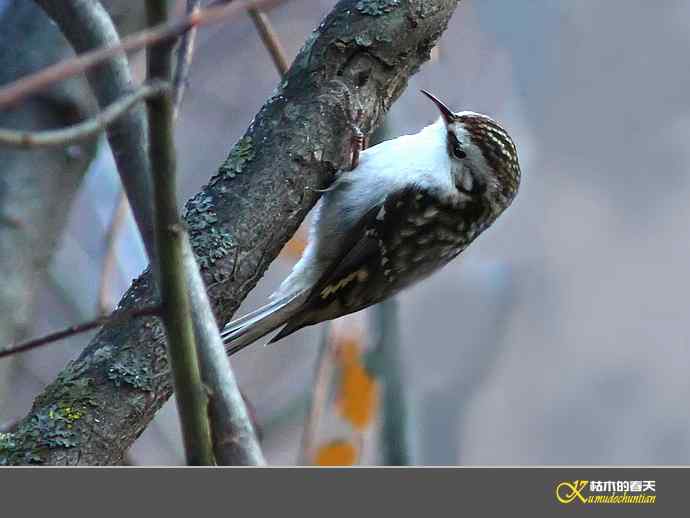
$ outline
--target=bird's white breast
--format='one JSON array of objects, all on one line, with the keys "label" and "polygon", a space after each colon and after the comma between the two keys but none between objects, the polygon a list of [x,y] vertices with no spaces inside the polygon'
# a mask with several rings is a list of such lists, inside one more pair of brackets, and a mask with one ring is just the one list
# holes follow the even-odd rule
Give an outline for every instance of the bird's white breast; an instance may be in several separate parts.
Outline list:
[{"label": "bird's white breast", "polygon": [[333,187],[324,194],[316,207],[310,230],[309,242],[302,257],[275,296],[282,296],[313,285],[341,252],[342,245],[358,221],[368,212],[383,201],[388,194],[409,186],[415,185],[424,190],[437,192],[441,195],[456,192],[451,174],[445,125],[440,118],[436,123],[429,125],[416,134],[403,136],[381,143],[361,152],[358,166],[351,171],[341,172]]},{"label": "bird's white breast", "polygon": [[[358,166],[352,171],[342,173],[338,181],[349,185],[343,185],[343,200],[338,200],[338,204],[356,208],[356,213],[351,214],[355,220],[363,215],[374,206],[382,202],[387,194],[411,185],[416,185],[425,190],[438,191],[442,193],[451,192],[455,190],[450,171],[450,161],[447,151],[446,129],[444,123],[440,120],[426,127],[416,134],[403,136],[383,142],[362,152]],[[324,200],[324,204],[328,204],[328,200]]]}]

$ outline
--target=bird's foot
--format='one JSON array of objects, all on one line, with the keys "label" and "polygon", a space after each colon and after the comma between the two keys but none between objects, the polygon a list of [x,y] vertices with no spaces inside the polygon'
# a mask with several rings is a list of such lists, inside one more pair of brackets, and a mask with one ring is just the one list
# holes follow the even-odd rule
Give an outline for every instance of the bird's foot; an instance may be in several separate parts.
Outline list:
[{"label": "bird's foot", "polygon": [[361,151],[366,148],[366,140],[364,134],[360,128],[360,124],[363,118],[363,110],[359,109],[351,124],[352,134],[351,140],[350,165],[350,171],[355,169],[358,165]]}]

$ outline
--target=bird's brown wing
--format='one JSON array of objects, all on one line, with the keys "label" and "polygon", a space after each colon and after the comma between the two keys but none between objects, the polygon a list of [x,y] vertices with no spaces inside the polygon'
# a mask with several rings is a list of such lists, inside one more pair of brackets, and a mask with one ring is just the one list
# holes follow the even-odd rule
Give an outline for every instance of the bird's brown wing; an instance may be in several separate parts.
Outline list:
[{"label": "bird's brown wing", "polygon": [[432,197],[415,186],[411,186],[391,193],[381,203],[367,212],[350,231],[348,242],[344,243],[340,255],[314,286],[301,311],[287,322],[286,326],[273,338],[272,342],[279,340],[304,326],[335,318],[354,312],[381,301],[391,294],[392,264],[392,257],[396,256],[402,241],[402,235],[405,225],[409,225],[409,215],[418,212],[424,205],[433,203]]}]

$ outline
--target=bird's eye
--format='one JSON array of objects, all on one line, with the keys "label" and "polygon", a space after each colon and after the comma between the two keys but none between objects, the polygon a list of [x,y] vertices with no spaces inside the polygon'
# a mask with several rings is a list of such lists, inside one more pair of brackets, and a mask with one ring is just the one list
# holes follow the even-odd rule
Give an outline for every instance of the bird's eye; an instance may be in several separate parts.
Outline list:
[{"label": "bird's eye", "polygon": [[459,142],[455,141],[452,146],[452,151],[454,156],[459,159],[463,159],[467,156],[465,151],[461,147]]}]

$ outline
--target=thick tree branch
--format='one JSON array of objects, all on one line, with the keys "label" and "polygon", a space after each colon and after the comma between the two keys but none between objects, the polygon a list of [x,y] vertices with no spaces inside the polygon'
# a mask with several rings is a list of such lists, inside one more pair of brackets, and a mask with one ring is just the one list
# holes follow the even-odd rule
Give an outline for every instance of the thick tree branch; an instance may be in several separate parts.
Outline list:
[{"label": "thick tree branch", "polygon": [[152,82],[141,87],[132,93],[123,97],[90,119],[66,128],[33,132],[4,129],[0,128],[0,146],[4,146],[20,148],[48,147],[67,146],[88,139],[97,135],[138,103],[169,89],[165,83]]},{"label": "thick tree branch", "polygon": [[[390,3],[390,9],[378,9],[381,3],[362,0],[343,0],[308,39],[274,96],[269,99],[210,183],[187,204],[186,222],[218,322],[226,323],[318,199],[317,189],[327,186],[336,171],[348,162],[351,136],[350,113],[362,110],[361,128],[369,133],[406,86],[408,78],[424,62],[446,26],[459,0],[411,0]],[[161,327],[154,320],[141,321],[105,326],[75,362],[38,398],[32,410],[12,436],[14,447],[1,452],[11,462],[26,462],[28,453],[37,455],[33,459],[50,464],[101,464],[120,463],[123,454],[172,392]],[[27,439],[37,431],[41,438],[52,430],[37,430],[37,425],[68,387],[80,387],[70,394],[86,411],[72,426],[71,445],[52,445],[36,450]],[[150,302],[154,290],[150,273],[145,273],[134,283],[121,302],[119,311]]]}]

